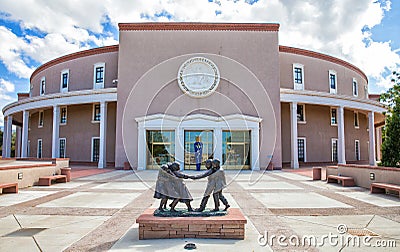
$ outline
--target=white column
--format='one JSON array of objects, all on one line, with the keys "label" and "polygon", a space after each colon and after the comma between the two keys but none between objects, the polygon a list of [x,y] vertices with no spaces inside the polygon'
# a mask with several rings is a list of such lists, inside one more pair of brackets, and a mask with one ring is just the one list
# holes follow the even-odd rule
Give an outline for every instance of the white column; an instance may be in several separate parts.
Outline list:
[{"label": "white column", "polygon": [[376,159],[377,161],[381,161],[381,150],[382,132],[381,127],[377,127],[379,128],[376,128],[375,134],[376,148]]},{"label": "white column", "polygon": [[22,135],[21,152],[21,156],[22,158],[26,158],[27,157],[28,143],[28,138],[29,120],[29,111],[25,110],[23,112],[23,120]]},{"label": "white column", "polygon": [[184,168],[184,131],[182,127],[177,127],[175,131],[175,161],[179,162],[180,164],[180,169],[183,170]]},{"label": "white column", "polygon": [[100,103],[100,140],[99,157],[98,168],[106,168],[107,165],[106,160],[106,142],[107,138],[106,134],[107,130],[107,103],[103,101],[103,102]]},{"label": "white column", "polygon": [[221,165],[223,164],[222,161],[222,151],[223,153],[222,146],[223,142],[222,135],[222,128],[218,127],[219,128],[214,128],[214,145],[215,151],[214,149],[214,154],[213,156],[221,161]]},{"label": "white column", "polygon": [[259,159],[259,128],[255,128],[251,130],[251,159],[252,165],[251,169],[254,170],[260,170]]},{"label": "white column", "polygon": [[11,116],[7,116],[7,129],[5,133],[6,133],[6,156],[4,157],[11,157],[11,148],[12,130],[12,116],[10,115]]},{"label": "white column", "polygon": [[341,164],[346,164],[345,151],[345,141],[344,122],[344,107],[342,106],[338,108],[338,147],[337,145],[338,151],[338,163]]},{"label": "white column", "polygon": [[[146,166],[146,153],[147,147],[145,130],[143,127],[143,122],[139,122],[138,129],[138,155],[137,159],[138,161],[138,165],[137,169],[140,170],[145,170]],[[133,163],[132,166],[133,168]]]},{"label": "white column", "polygon": [[18,126],[16,126],[16,147],[17,147],[15,152],[15,156],[19,158],[20,156],[21,158],[21,143],[22,143],[21,141],[22,127]]},{"label": "white column", "polygon": [[60,108],[57,104],[56,106],[53,106],[53,120],[52,139],[52,158],[56,158],[59,157],[59,120]]},{"label": "white column", "polygon": [[2,153],[2,157],[6,158],[7,147],[6,149],[7,141],[7,135],[6,137],[7,131],[7,119],[8,118],[4,117],[3,128],[3,136]]},{"label": "white column", "polygon": [[297,140],[298,136],[297,123],[297,102],[293,102],[290,104],[290,108],[291,128],[291,167],[295,169],[299,169],[298,156],[298,144]]},{"label": "white column", "polygon": [[375,136],[374,117],[374,112],[372,111],[368,113],[369,125],[369,164],[372,166],[376,166],[376,162],[375,147]]}]

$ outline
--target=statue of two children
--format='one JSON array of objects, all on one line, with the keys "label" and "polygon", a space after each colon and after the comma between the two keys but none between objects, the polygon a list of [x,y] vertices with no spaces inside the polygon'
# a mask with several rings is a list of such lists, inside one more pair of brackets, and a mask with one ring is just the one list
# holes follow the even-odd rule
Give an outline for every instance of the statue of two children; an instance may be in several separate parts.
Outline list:
[{"label": "statue of two children", "polygon": [[168,199],[172,199],[171,207],[170,211],[176,211],[175,208],[179,201],[186,204],[188,211],[193,211],[190,203],[193,199],[183,180],[184,179],[199,179],[208,177],[208,182],[200,207],[195,210],[199,212],[204,211],[208,200],[211,194],[213,194],[215,208],[211,211],[219,211],[220,201],[225,205],[224,211],[226,211],[230,206],[228,202],[221,192],[226,185],[225,173],[220,166],[220,161],[217,159],[212,160],[208,159],[205,163],[207,170],[205,173],[195,176],[191,176],[180,172],[180,166],[178,162],[162,165],[158,175],[154,196],[154,198],[161,199],[159,208],[160,212],[165,210]]}]

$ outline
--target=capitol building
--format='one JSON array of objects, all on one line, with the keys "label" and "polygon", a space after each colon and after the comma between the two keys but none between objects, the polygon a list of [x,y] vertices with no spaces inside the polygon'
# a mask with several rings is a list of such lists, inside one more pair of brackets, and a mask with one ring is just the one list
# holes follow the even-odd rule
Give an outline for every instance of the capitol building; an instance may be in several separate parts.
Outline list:
[{"label": "capitol building", "polygon": [[137,170],[154,169],[167,162],[178,161],[185,170],[196,169],[196,164],[210,158],[220,158],[225,169],[258,169],[290,167],[323,163],[364,163],[374,165],[379,157],[380,143],[380,129],[384,124],[385,107],[368,96],[368,79],[363,71],[349,62],[319,52],[279,45],[279,24],[257,23],[120,23],[119,28],[119,44],[82,51],[59,57],[38,67],[30,77],[30,92],[18,94],[18,100],[4,107],[4,157],[9,157],[11,152],[11,129],[14,125],[17,130],[16,153],[17,157],[48,158],[69,158],[71,163],[91,164],[103,169],[108,166],[121,167],[127,164]]}]

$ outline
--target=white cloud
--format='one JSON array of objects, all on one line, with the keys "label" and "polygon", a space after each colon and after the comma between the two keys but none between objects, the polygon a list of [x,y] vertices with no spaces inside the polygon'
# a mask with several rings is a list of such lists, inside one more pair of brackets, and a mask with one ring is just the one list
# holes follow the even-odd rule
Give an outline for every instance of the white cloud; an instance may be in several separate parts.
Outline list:
[{"label": "white cloud", "polygon": [[[1,78],[0,79],[0,108],[2,108],[7,104],[11,102],[14,98],[13,99],[12,94],[15,90],[15,85],[12,83],[8,81]],[[2,111],[0,111],[0,125],[3,125],[4,121],[4,119]]]},{"label": "white cloud", "polygon": [[[26,35],[21,39],[8,30],[0,26],[0,60],[4,62],[8,70],[21,77],[28,78],[32,70],[24,60],[26,56],[41,63],[64,54],[84,49],[94,45],[99,46],[114,44],[118,43],[112,34],[105,34],[102,24],[108,20],[116,27],[119,22],[164,21],[239,22],[277,22],[281,24],[280,33],[280,44],[314,50],[329,54],[349,61],[364,70],[368,76],[375,80],[382,80],[387,67],[392,68],[399,66],[400,60],[397,50],[392,49],[389,41],[383,42],[373,41],[370,33],[367,28],[372,28],[380,24],[386,11],[391,11],[391,0],[385,0],[378,1],[372,0],[302,0],[260,0],[251,5],[244,0],[222,0],[211,2],[207,0],[143,0],[139,1],[113,0],[108,0],[101,2],[93,0],[82,1],[74,0],[69,1],[41,0],[20,0],[16,5],[14,0],[1,0],[1,11],[9,14],[8,19],[20,22],[22,28],[38,30],[46,34],[43,38]],[[378,81],[378,85],[383,85],[382,81]]]}]

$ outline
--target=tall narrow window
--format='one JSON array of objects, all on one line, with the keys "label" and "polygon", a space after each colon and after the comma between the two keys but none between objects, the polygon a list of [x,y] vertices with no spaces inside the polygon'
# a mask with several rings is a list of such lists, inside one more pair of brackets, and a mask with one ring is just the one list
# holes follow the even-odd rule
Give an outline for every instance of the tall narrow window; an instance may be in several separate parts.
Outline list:
[{"label": "tall narrow window", "polygon": [[42,158],[42,139],[38,139],[37,146],[37,158]]},{"label": "tall narrow window", "polygon": [[100,110],[100,104],[93,104],[92,122],[99,122],[100,120],[100,115],[101,117]]},{"label": "tall narrow window", "polygon": [[60,138],[59,141],[59,157],[61,158],[65,158],[66,156],[66,138]]},{"label": "tall narrow window", "polygon": [[338,139],[332,139],[331,144],[331,145],[332,161],[335,162],[339,161],[338,160]]},{"label": "tall narrow window", "polygon": [[355,128],[359,128],[359,115],[357,111],[355,111],[354,114],[354,126]]},{"label": "tall narrow window", "polygon": [[337,109],[335,108],[331,108],[331,125],[333,126],[337,126]]},{"label": "tall narrow window", "polygon": [[353,89],[353,96],[357,97],[358,95],[358,84],[356,79],[354,77],[353,79],[353,85],[352,83]]},{"label": "tall narrow window", "polygon": [[306,138],[301,137],[303,138],[298,138],[298,161],[305,162],[306,162]]},{"label": "tall narrow window", "polygon": [[45,77],[43,77],[40,82],[40,93],[38,94],[43,95],[45,94],[45,90],[46,82]]},{"label": "tall narrow window", "polygon": [[97,162],[99,161],[100,145],[100,138],[98,137],[94,137],[92,138],[92,142],[91,161],[93,162]]},{"label": "tall narrow window", "polygon": [[65,125],[67,122],[67,107],[61,107],[60,110],[60,124]]},{"label": "tall narrow window", "polygon": [[69,81],[69,70],[67,69],[68,70],[64,70],[61,72],[61,76],[60,91],[62,92],[66,92],[68,91]]},{"label": "tall narrow window", "polygon": [[337,92],[337,75],[335,71],[330,70],[329,73],[329,79],[330,93],[332,94],[336,94]]},{"label": "tall narrow window", "polygon": [[304,90],[304,66],[300,64],[293,64],[293,71],[294,89],[297,90]]},{"label": "tall narrow window", "polygon": [[355,140],[355,158],[358,162],[360,159],[360,142],[359,140]]},{"label": "tall narrow window", "polygon": [[305,105],[303,104],[298,104],[297,107],[297,121],[301,123],[305,123],[306,122],[305,117]]},{"label": "tall narrow window", "polygon": [[105,78],[105,63],[98,63],[94,65],[94,79],[93,77],[94,85],[94,89],[99,89],[104,88]]},{"label": "tall narrow window", "polygon": [[44,123],[44,111],[39,111],[38,116],[39,114],[38,126],[39,128],[43,127]]}]

